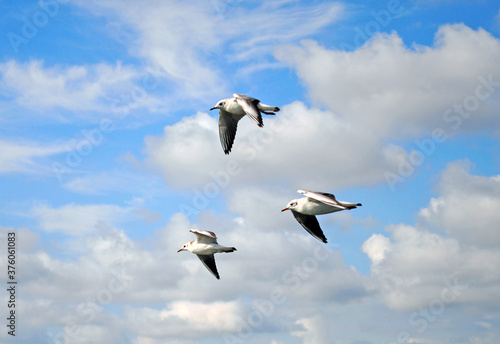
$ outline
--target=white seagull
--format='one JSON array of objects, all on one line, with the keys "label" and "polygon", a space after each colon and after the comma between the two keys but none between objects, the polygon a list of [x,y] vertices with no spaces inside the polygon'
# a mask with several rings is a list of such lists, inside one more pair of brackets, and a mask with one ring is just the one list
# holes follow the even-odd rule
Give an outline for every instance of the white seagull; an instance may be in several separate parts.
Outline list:
[{"label": "white seagull", "polygon": [[237,94],[233,94],[233,98],[223,99],[221,100],[213,107],[209,110],[219,109],[219,134],[221,144],[226,155],[230,153],[235,137],[238,123],[240,119],[247,115],[260,127],[263,127],[263,123],[261,113],[269,115],[275,115],[275,112],[280,111],[279,107],[271,106],[262,103],[257,99],[245,95]]},{"label": "white seagull", "polygon": [[216,234],[210,231],[191,229],[189,231],[196,235],[196,240],[187,243],[183,245],[181,249],[178,250],[178,252],[183,251],[188,251],[197,255],[197,256],[209,271],[218,279],[220,279],[220,277],[216,267],[214,256],[215,253],[228,252],[232,252],[236,251],[236,247],[226,247],[218,244],[216,238],[217,240]]},{"label": "white seagull", "polygon": [[297,221],[301,224],[304,229],[317,239],[327,244],[327,240],[315,216],[344,210],[350,210],[363,205],[360,203],[353,203],[341,201],[337,201],[333,194],[312,191],[304,190],[299,190],[297,191],[307,197],[293,200],[281,211],[290,210]]}]

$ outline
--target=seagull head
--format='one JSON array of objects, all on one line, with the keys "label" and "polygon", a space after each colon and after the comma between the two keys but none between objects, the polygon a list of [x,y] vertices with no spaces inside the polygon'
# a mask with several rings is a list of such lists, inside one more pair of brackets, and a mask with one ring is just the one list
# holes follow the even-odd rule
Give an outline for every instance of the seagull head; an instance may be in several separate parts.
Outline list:
[{"label": "seagull head", "polygon": [[288,210],[292,210],[296,208],[298,204],[298,201],[297,200],[293,200],[291,201],[290,201],[286,207],[281,210],[282,212]]},{"label": "seagull head", "polygon": [[225,98],[224,100],[220,100],[215,106],[210,109],[210,111],[216,109],[225,109],[226,102]]},{"label": "seagull head", "polygon": [[193,242],[192,240],[191,242],[189,242],[183,245],[177,252],[185,251],[189,251],[191,246],[192,246]]}]

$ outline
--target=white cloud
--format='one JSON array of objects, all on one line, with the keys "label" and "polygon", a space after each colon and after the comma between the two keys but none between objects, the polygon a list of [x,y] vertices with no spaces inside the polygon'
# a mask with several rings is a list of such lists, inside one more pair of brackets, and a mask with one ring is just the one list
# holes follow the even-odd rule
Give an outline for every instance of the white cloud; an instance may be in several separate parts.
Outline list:
[{"label": "white cloud", "polygon": [[262,183],[270,181],[287,183],[292,182],[296,188],[317,189],[337,189],[356,185],[376,183],[384,179],[384,171],[396,169],[401,152],[392,145],[386,146],[382,140],[367,129],[360,129],[329,111],[323,111],[315,108],[309,109],[300,101],[284,106],[275,118],[268,117],[264,119],[265,128],[257,128],[244,117],[240,122],[232,153],[228,156],[224,156],[218,137],[218,126],[216,120],[202,113],[197,114],[165,128],[163,137],[146,137],[146,163],[153,168],[159,169],[170,186],[178,188],[195,188],[201,193],[221,192],[229,183]]},{"label": "white cloud", "polygon": [[[372,261],[372,276],[378,280],[380,290],[388,306],[395,309],[414,310],[427,307],[434,302],[440,302],[447,307],[453,304],[477,305],[482,303],[491,305],[492,300],[499,300],[500,251],[495,243],[499,237],[497,229],[499,221],[497,212],[492,209],[498,209],[498,176],[486,177],[469,175],[470,162],[464,161],[449,164],[442,174],[439,184],[440,196],[431,200],[429,206],[419,211],[417,227],[404,224],[387,226],[390,237],[375,233],[363,244],[362,249]],[[430,232],[429,227],[438,231],[438,233]]]},{"label": "white cloud", "polygon": [[[91,225],[99,214],[109,223],[118,222],[116,216],[127,216],[128,207],[118,209],[95,205],[89,206],[71,204],[57,208],[42,204],[32,210],[52,215],[38,218],[50,230],[71,234],[79,233],[79,237],[66,240],[64,255],[56,257],[52,252],[43,252],[37,244],[21,254],[24,289],[33,314],[54,310],[45,322],[34,327],[63,326],[74,321],[92,342],[104,342],[110,332],[132,329],[138,340],[155,342],[178,337],[183,331],[190,330],[187,341],[210,337],[219,338],[226,333],[237,337],[257,307],[253,301],[272,305],[272,310],[252,332],[255,337],[295,323],[297,317],[288,315],[291,306],[308,309],[317,302],[332,303],[340,305],[361,300],[369,296],[369,282],[352,268],[345,266],[339,252],[331,251],[311,237],[288,216],[277,216],[263,229],[251,218],[259,208],[257,204],[248,204],[240,222],[237,217],[217,216],[210,212],[201,212],[197,225],[189,223],[182,214],[175,214],[167,224],[142,241],[133,240],[124,231],[100,223],[97,231],[89,232],[79,226]],[[238,247],[236,253],[216,255],[221,281],[215,279],[193,254],[176,252],[184,242],[192,240],[194,236],[187,230],[194,227],[215,230],[220,244]],[[119,317],[104,304],[111,297],[111,309],[120,308],[123,312]],[[278,293],[281,301],[273,304],[273,293]],[[35,316],[29,319],[30,323],[36,320]],[[70,227],[70,219],[76,224]],[[257,256],[255,247],[260,247]],[[162,302],[162,308],[155,307]]]},{"label": "white cloud", "polygon": [[303,331],[296,331],[292,333],[292,335],[301,338],[303,344],[324,344],[331,343],[331,339],[330,339],[326,329],[327,326],[324,319],[318,316],[312,318],[303,318],[299,319],[296,323],[304,327]]},{"label": "white cloud", "polygon": [[[57,108],[74,111],[105,111],[109,113],[121,100],[120,96],[132,88],[134,79],[140,77],[139,72],[129,66],[124,66],[119,62],[114,66],[103,63],[94,65],[66,66],[57,65],[51,66],[45,66],[43,61],[37,60],[22,63],[11,60],[0,64],[0,74],[3,85],[3,91],[15,99],[18,105],[37,111]],[[115,115],[119,115],[118,110]]]},{"label": "white cloud", "polygon": [[384,259],[388,250],[390,249],[391,245],[390,239],[380,234],[373,234],[370,238],[363,243],[362,248],[363,252],[366,253],[373,263],[376,264]]},{"label": "white cloud", "polygon": [[129,220],[137,216],[133,213],[137,210],[132,207],[122,207],[111,204],[100,204],[80,205],[72,203],[55,208],[44,202],[38,202],[32,208],[30,213],[39,223],[41,229],[48,232],[59,232],[74,235],[80,235],[93,232],[99,224],[114,224]]},{"label": "white cloud", "polygon": [[[121,25],[109,25],[108,30],[113,31],[120,27],[119,32],[106,32],[117,37],[126,33],[129,39],[127,43],[134,42],[129,48],[133,54],[146,58],[152,65],[161,67],[165,72],[161,75],[176,85],[174,95],[183,98],[202,99],[224,93],[230,82],[226,80],[233,72],[232,63],[236,60],[250,61],[260,66],[267,64],[277,42],[295,42],[299,39],[315,34],[342,17],[344,6],[340,3],[311,4],[305,5],[282,2],[267,3],[256,6],[249,6],[243,2],[219,1],[198,1],[189,3],[174,1],[149,4],[109,0],[107,1],[79,1],[78,5],[88,9],[98,15],[106,15],[111,22],[119,22]],[[306,15],[309,20],[302,20]]]},{"label": "white cloud", "polygon": [[429,206],[421,210],[419,214],[421,219],[433,227],[443,231],[463,242],[483,247],[497,247],[500,243],[500,232],[496,230],[500,221],[500,213],[496,210],[500,208],[500,175],[488,177],[471,175],[470,171],[472,167],[470,161],[466,160],[449,164],[443,173],[439,185],[440,197],[431,199]]},{"label": "white cloud", "polygon": [[31,173],[37,173],[43,170],[48,170],[35,161],[40,159],[65,152],[67,149],[67,144],[42,144],[37,142],[23,141],[14,141],[0,140],[0,173],[10,173],[14,172]]},{"label": "white cloud", "polygon": [[148,337],[154,339],[168,337],[190,339],[201,338],[209,336],[220,336],[224,333],[229,332],[235,332],[242,321],[244,307],[241,301],[236,300],[232,301],[199,302],[183,301],[175,301],[169,304],[166,308],[162,309],[126,307],[124,314],[126,320],[131,326],[135,333],[144,338]]},{"label": "white cloud", "polygon": [[[500,69],[495,61],[500,60],[500,41],[482,29],[475,31],[462,24],[442,26],[437,32],[434,47],[415,46],[407,48],[397,33],[375,35],[361,47],[353,51],[332,50],[327,49],[312,41],[304,41],[301,46],[279,47],[275,55],[278,59],[293,67],[309,89],[310,97],[317,103],[327,105],[331,110],[360,127],[369,128],[379,135],[389,135],[397,137],[416,136],[438,127],[445,129],[473,130],[478,127],[491,129],[491,123],[497,120],[495,109],[498,105],[498,97],[491,96],[499,89]],[[489,77],[493,80],[487,87],[483,84]],[[468,125],[460,125],[466,120]],[[460,114],[469,113],[471,117]]]},{"label": "white cloud", "polygon": [[[194,116],[184,118],[179,122],[171,126],[164,127],[164,137],[158,137],[150,136],[145,139],[146,146],[145,150],[147,155],[146,163],[154,168],[159,169],[171,187],[178,188],[184,188],[193,185],[194,180],[201,182],[207,181],[206,177],[207,171],[217,170],[224,162],[224,154],[215,154],[218,150],[219,141],[217,134],[218,126],[216,120],[204,113],[199,113]],[[205,176],[200,180],[201,175]]]}]

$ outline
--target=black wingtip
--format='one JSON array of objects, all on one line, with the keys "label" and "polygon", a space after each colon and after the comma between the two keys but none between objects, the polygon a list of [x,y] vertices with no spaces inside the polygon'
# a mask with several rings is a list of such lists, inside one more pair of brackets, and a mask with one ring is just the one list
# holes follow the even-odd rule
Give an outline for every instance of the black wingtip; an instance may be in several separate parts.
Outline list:
[{"label": "black wingtip", "polygon": [[323,236],[324,237],[318,237],[316,238],[326,244],[327,242],[327,238]]}]

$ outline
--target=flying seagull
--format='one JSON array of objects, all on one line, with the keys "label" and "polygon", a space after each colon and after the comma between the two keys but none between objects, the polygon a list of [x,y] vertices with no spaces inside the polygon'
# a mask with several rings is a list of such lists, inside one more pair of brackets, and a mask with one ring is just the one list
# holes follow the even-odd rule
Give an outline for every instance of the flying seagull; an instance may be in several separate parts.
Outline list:
[{"label": "flying seagull", "polygon": [[236,247],[227,247],[219,245],[217,242],[215,233],[208,231],[193,229],[188,230],[196,235],[196,240],[187,243],[182,246],[183,247],[177,251],[188,251],[197,255],[197,256],[209,271],[218,279],[220,278],[215,262],[214,255],[215,253],[228,252],[232,252],[236,251]]},{"label": "flying seagull", "polygon": [[363,205],[360,203],[354,203],[339,201],[338,202],[333,194],[312,191],[304,190],[298,190],[298,192],[306,196],[305,198],[296,199],[289,202],[289,204],[281,211],[290,210],[297,221],[301,224],[304,229],[317,239],[327,244],[327,240],[323,232],[315,215],[320,215],[345,210],[350,210]]},{"label": "flying seagull", "polygon": [[257,99],[245,95],[237,94],[233,94],[233,98],[223,99],[221,100],[213,107],[209,110],[219,109],[219,134],[221,144],[226,155],[230,153],[235,137],[238,123],[240,119],[247,115],[260,127],[263,127],[263,123],[261,113],[269,115],[275,115],[275,112],[280,111],[279,107],[271,106],[262,103]]}]

